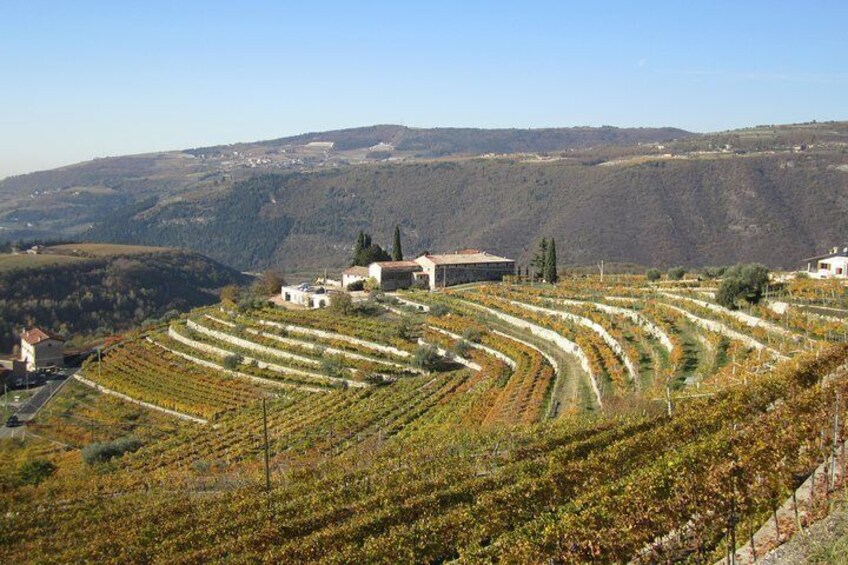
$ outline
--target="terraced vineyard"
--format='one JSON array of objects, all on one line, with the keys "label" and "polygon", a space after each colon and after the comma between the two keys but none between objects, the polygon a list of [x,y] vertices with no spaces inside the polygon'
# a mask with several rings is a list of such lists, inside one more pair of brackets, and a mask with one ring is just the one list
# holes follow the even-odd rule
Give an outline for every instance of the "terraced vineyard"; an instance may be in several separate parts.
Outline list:
[{"label": "terraced vineyard", "polygon": [[[149,333],[129,336],[86,365],[81,379],[111,398],[107,401],[79,397],[71,406],[59,396],[34,430],[74,445],[35,452],[56,462],[60,470],[36,486],[3,485],[0,546],[2,561],[96,562],[460,563],[709,562],[722,558],[733,539],[739,545],[844,438],[848,351],[831,320],[797,307],[780,316],[764,306],[734,313],[716,305],[705,290],[649,287],[642,277],[622,278],[609,285],[590,278],[549,285],[492,284],[458,288],[439,293],[407,292],[346,316],[329,311],[205,308]],[[62,405],[69,422],[96,421],[102,428],[122,417],[115,403],[137,402],[128,413],[149,412],[141,427],[124,426],[91,437],[113,439],[125,429],[144,440],[142,448],[93,466],[80,458],[81,432],[58,432]],[[3,464],[11,469],[36,448],[28,447]]]}]

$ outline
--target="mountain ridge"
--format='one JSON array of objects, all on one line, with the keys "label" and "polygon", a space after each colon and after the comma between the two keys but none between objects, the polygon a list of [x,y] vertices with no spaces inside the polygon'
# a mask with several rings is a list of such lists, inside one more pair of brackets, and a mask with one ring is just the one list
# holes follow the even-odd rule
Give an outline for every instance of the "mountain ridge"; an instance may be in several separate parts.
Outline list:
[{"label": "mountain ridge", "polygon": [[[385,244],[395,223],[402,225],[407,252],[477,246],[527,261],[538,237],[555,237],[564,244],[562,263],[588,264],[601,259],[664,266],[759,260],[775,267],[792,268],[798,260],[826,247],[842,243],[848,214],[848,122],[827,122],[751,128],[675,139],[571,147],[564,150],[467,155],[456,152],[467,142],[461,128],[425,130],[430,148],[439,147],[441,136],[453,136],[447,155],[414,156],[384,141],[376,150],[369,142],[390,139],[402,147],[399,136],[422,133],[399,126],[375,126],[270,140],[253,154],[233,145],[212,151],[204,148],[164,154],[122,174],[118,163],[104,175],[61,188],[53,178],[44,193],[13,201],[9,183],[0,183],[0,238],[33,236],[82,235],[87,239],[188,247],[241,269],[258,269],[273,265],[294,272],[344,267],[357,231],[365,229]],[[347,140],[345,149],[329,148],[332,136]],[[521,136],[550,130],[524,130],[509,143],[526,143]],[[285,167],[268,156],[295,163]],[[476,140],[479,148],[492,141]]]}]

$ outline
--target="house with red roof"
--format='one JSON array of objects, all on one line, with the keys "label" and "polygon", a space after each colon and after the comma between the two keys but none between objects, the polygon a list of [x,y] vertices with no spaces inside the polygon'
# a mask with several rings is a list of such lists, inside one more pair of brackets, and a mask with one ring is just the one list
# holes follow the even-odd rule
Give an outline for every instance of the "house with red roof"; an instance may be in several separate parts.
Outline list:
[{"label": "house with red roof", "polygon": [[28,371],[51,367],[64,367],[64,338],[56,334],[35,327],[21,332],[21,360],[25,362]]}]

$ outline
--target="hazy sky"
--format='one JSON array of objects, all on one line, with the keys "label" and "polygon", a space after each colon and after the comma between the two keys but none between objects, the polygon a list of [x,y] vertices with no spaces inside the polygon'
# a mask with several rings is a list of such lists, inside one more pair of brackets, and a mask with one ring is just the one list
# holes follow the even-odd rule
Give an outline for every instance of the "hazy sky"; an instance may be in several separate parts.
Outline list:
[{"label": "hazy sky", "polygon": [[380,123],[400,123],[411,126],[538,127],[583,125],[676,126],[700,132],[760,124],[848,118],[848,1],[689,2],[495,1],[290,2],[153,0],[68,1],[0,0],[0,177],[104,156],[272,138],[297,133]]}]

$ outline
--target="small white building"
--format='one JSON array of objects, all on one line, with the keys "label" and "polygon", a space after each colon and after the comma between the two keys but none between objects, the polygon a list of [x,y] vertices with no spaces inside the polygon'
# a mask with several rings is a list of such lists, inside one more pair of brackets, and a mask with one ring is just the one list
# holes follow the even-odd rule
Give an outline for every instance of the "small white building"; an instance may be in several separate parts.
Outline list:
[{"label": "small white building", "polygon": [[848,247],[843,248],[833,247],[830,253],[806,259],[807,265],[807,271],[811,277],[824,279],[833,278],[848,278]]},{"label": "small white building", "polygon": [[299,305],[309,309],[325,308],[330,305],[331,296],[325,288],[313,286],[304,283],[296,286],[283,286],[281,289],[281,297],[284,301]]},{"label": "small white building", "polygon": [[28,371],[51,367],[64,367],[64,338],[37,328],[32,328],[21,333],[21,359],[26,365]]},{"label": "small white building", "polygon": [[349,285],[356,282],[362,281],[364,282],[369,276],[369,268],[364,266],[353,266],[343,271],[342,276],[342,288],[347,290]]}]

